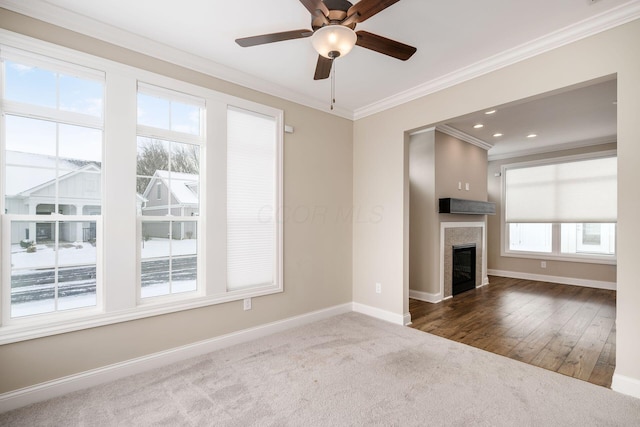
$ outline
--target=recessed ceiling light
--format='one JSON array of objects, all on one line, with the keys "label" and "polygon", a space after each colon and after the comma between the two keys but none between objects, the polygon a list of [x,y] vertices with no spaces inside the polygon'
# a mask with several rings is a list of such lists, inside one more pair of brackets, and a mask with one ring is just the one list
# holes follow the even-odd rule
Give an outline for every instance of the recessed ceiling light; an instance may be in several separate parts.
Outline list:
[{"label": "recessed ceiling light", "polygon": [[483,127],[483,124],[477,124],[473,126],[475,129],[478,129]]},{"label": "recessed ceiling light", "polygon": [[486,115],[490,115],[495,113],[496,112],[495,108],[494,110],[490,110],[485,112]]},{"label": "recessed ceiling light", "polygon": [[527,138],[533,138],[537,137],[537,134],[532,133],[532,134],[527,135]]},{"label": "recessed ceiling light", "polygon": [[504,135],[501,133],[496,133],[492,135],[494,136],[492,137],[500,137]]}]

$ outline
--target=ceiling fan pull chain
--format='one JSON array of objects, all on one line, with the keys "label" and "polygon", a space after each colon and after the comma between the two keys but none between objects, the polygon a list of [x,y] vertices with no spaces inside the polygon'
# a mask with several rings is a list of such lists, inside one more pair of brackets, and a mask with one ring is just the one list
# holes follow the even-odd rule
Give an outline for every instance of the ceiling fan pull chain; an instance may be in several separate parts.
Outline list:
[{"label": "ceiling fan pull chain", "polygon": [[335,60],[332,60],[332,67],[331,88],[331,110],[335,109],[334,108],[335,100],[335,79],[336,67]]}]

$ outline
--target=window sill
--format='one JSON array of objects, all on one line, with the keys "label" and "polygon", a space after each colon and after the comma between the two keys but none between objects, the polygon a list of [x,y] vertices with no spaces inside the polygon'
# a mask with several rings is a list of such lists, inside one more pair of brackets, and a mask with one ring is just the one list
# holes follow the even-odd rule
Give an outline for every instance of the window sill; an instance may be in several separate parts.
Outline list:
[{"label": "window sill", "polygon": [[0,345],[8,344],[17,342],[87,329],[177,312],[225,303],[283,292],[282,286],[266,286],[259,288],[228,292],[221,294],[203,297],[196,297],[178,301],[151,303],[145,303],[133,309],[110,313],[86,314],[81,316],[74,316],[72,312],[66,313],[68,316],[58,321],[51,321],[51,316],[47,316],[43,321],[25,318],[11,325],[0,326]]},{"label": "window sill", "polygon": [[501,257],[507,257],[520,258],[538,260],[584,263],[610,265],[617,265],[617,260],[615,256],[610,257],[600,256],[579,255],[575,256],[564,254],[550,254],[531,252],[523,252],[501,251]]}]

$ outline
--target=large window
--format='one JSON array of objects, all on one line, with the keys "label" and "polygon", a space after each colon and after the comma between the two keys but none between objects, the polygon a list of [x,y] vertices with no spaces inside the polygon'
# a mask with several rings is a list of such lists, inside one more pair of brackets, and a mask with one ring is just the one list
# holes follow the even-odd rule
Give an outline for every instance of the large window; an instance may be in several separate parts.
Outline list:
[{"label": "large window", "polygon": [[0,45],[2,96],[0,107],[0,264],[0,344],[273,293],[282,291],[282,222],[277,218],[282,209],[282,111],[184,82],[59,47],[39,43],[17,35],[5,34]]},{"label": "large window", "polygon": [[531,163],[503,166],[503,174],[505,178],[504,195],[505,240],[503,255],[533,255],[592,261],[615,262],[616,218],[616,159],[612,152],[604,156],[584,158],[578,157],[558,159],[552,163]]},{"label": "large window", "polygon": [[97,309],[100,305],[100,261],[98,255],[103,240],[100,232],[102,201],[102,172],[104,73],[11,49],[2,49],[2,81],[4,89],[2,126],[4,143],[2,160],[3,178],[3,247],[5,255],[2,265],[3,298],[2,321],[9,324],[11,320],[88,308]]},{"label": "large window", "polygon": [[204,140],[204,100],[177,92],[140,83],[138,90],[137,176],[136,181],[137,202],[143,205],[137,210],[140,214],[140,297],[145,298],[196,291],[198,287],[198,259],[200,208],[200,153]]}]

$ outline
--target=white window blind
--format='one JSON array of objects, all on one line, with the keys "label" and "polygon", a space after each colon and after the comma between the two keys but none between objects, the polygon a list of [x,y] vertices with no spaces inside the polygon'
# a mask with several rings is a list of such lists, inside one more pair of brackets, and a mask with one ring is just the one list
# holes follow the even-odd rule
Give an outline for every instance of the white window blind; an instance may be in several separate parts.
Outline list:
[{"label": "white window blind", "polygon": [[565,223],[569,222],[582,223],[593,223],[616,222],[617,218],[617,157],[612,157],[600,158],[534,166],[505,168],[505,222],[526,223]]},{"label": "white window blind", "polygon": [[277,145],[276,118],[245,110],[229,107],[227,119],[227,289],[233,290],[273,284],[275,279],[277,229],[276,225],[277,187]]}]

